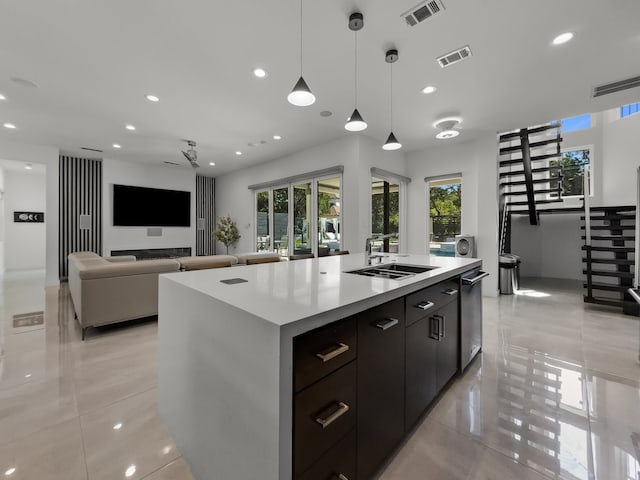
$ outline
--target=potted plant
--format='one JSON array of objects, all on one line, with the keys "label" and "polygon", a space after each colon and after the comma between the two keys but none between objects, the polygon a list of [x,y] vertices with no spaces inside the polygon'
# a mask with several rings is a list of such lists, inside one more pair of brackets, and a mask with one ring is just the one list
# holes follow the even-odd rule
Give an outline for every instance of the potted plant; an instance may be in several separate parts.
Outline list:
[{"label": "potted plant", "polygon": [[226,254],[228,255],[229,246],[233,245],[241,238],[235,221],[228,215],[217,218],[218,219],[214,233],[216,240],[220,242],[226,246]]}]

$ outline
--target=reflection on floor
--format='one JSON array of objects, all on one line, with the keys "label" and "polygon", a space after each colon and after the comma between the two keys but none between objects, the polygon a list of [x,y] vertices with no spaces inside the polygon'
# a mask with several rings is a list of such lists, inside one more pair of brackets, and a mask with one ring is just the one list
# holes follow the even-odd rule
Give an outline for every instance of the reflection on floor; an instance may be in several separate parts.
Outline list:
[{"label": "reflection on floor", "polygon": [[[379,477],[385,480],[466,479],[569,479],[640,480],[640,367],[638,363],[639,321],[600,307],[582,304],[580,284],[556,281],[536,282],[525,278],[520,295],[484,299],[484,352],[465,374],[454,383]],[[43,271],[5,274],[0,291],[0,478],[48,480],[117,479],[180,480],[194,478],[158,417],[155,408],[157,323],[150,321],[102,329],[82,343],[66,287],[44,290]],[[20,321],[20,315],[44,311],[44,321]]]}]

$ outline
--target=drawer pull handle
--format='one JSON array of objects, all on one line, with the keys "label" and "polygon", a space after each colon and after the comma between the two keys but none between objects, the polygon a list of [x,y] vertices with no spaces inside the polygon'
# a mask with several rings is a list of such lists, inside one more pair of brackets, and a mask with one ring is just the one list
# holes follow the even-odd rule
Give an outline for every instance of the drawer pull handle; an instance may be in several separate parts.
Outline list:
[{"label": "drawer pull handle", "polygon": [[350,480],[345,475],[341,474],[333,474],[330,480]]},{"label": "drawer pull handle", "polygon": [[336,402],[336,403],[327,408],[319,413],[315,421],[322,426],[323,429],[325,429],[339,418],[349,411],[349,406],[342,402]]},{"label": "drawer pull handle", "polygon": [[422,310],[426,310],[434,306],[435,305],[434,302],[428,301],[423,301],[419,303],[414,306]]},{"label": "drawer pull handle", "polygon": [[489,273],[482,271],[477,271],[478,275],[472,278],[462,277],[462,284],[465,285],[474,285],[478,283],[484,278],[490,275],[489,274]]},{"label": "drawer pull handle", "polygon": [[380,329],[384,331],[398,324],[399,323],[398,319],[393,318],[389,318],[380,321],[374,324],[375,327]]},{"label": "drawer pull handle", "polygon": [[458,293],[458,291],[457,289],[453,289],[449,288],[444,290],[443,289],[442,293],[447,295],[452,296]]},{"label": "drawer pull handle", "polygon": [[331,347],[316,354],[315,356],[321,360],[325,363],[348,351],[350,347],[346,344],[342,343],[339,343],[335,346]]}]

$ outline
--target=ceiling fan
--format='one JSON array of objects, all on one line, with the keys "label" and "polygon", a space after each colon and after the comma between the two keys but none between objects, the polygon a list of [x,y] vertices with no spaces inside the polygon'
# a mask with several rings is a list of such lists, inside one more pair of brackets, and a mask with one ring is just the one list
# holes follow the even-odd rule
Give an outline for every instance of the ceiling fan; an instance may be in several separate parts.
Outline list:
[{"label": "ceiling fan", "polygon": [[182,153],[189,162],[194,169],[198,168],[199,166],[196,161],[197,159],[197,151],[195,150],[196,142],[190,140],[186,140],[189,148],[185,151],[181,151]]}]

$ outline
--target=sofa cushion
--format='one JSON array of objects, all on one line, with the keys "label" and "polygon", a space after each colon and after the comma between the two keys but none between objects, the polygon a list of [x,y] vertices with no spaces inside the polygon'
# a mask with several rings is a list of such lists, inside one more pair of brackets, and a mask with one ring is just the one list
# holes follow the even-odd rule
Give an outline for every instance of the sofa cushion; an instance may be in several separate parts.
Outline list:
[{"label": "sofa cushion", "polygon": [[214,255],[210,256],[199,256],[183,257],[176,259],[180,262],[182,270],[195,270],[228,267],[238,263],[238,261],[236,257],[228,255]]},{"label": "sofa cushion", "polygon": [[106,278],[122,276],[138,275],[154,273],[165,273],[178,271],[180,268],[180,263],[174,259],[157,259],[155,260],[145,260],[133,262],[120,262],[112,263],[105,260],[103,264],[95,264],[87,265],[83,263],[78,267],[80,279],[89,279]]},{"label": "sofa cushion", "polygon": [[270,252],[261,252],[257,253],[247,253],[243,254],[235,255],[238,260],[238,264],[253,264],[260,263],[279,262],[281,258],[278,253]]}]

